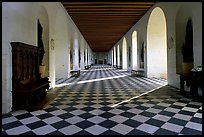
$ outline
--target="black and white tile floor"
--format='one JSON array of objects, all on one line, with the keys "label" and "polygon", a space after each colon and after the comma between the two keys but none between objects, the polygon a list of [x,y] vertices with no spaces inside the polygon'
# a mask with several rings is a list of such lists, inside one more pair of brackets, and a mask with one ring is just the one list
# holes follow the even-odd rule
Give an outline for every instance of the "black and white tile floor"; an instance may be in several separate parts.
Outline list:
[{"label": "black and white tile floor", "polygon": [[115,69],[109,66],[94,66],[88,71],[82,71],[80,77],[76,78],[62,79],[56,79],[56,89],[47,92],[57,92],[58,96],[44,109],[30,112],[23,110],[15,111],[2,115],[2,135],[202,135],[202,103],[185,97],[181,96],[178,89],[166,85],[166,81],[165,79],[138,77],[132,76],[127,72]]}]

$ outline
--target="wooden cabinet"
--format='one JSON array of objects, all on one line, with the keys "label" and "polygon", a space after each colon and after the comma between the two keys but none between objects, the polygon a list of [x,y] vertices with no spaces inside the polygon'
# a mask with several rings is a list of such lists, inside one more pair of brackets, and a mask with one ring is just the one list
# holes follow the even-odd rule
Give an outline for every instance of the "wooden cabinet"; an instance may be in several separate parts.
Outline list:
[{"label": "wooden cabinet", "polygon": [[34,108],[37,109],[36,105],[46,97],[46,92],[49,88],[49,82],[47,77],[43,78],[40,77],[39,70],[39,61],[40,63],[39,56],[39,51],[38,47],[31,45],[19,42],[11,42],[12,52],[12,110],[22,109],[26,109],[29,110]]}]

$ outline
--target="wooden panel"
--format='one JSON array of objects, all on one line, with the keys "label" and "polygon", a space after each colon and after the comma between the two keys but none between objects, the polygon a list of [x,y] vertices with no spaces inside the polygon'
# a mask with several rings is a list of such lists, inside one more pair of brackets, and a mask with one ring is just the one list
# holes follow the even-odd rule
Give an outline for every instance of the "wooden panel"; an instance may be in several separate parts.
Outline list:
[{"label": "wooden panel", "polygon": [[63,5],[72,19],[75,23],[90,46],[94,52],[102,52],[110,50],[115,43],[119,41],[132,26],[152,7],[155,3],[156,2],[62,2]]}]

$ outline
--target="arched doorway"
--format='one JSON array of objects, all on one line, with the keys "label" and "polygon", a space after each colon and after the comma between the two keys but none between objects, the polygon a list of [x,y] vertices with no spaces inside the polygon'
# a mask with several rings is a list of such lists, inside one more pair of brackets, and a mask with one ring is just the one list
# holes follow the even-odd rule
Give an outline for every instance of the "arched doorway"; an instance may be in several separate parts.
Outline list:
[{"label": "arched doorway", "polygon": [[135,30],[132,34],[132,68],[133,70],[137,70],[137,57],[138,55],[137,52],[138,54],[137,49],[137,33]]},{"label": "arched doorway", "polygon": [[123,46],[122,51],[122,69],[127,70],[127,44],[126,39],[124,36],[123,41],[122,48]]},{"label": "arched doorway", "polygon": [[145,49],[145,43],[144,46],[144,51],[146,48],[147,60],[147,77],[158,77],[167,79],[167,43],[166,39],[167,35],[166,30],[166,21],[165,16],[161,8],[157,7],[152,11],[152,12],[149,18],[147,29],[147,45]]}]

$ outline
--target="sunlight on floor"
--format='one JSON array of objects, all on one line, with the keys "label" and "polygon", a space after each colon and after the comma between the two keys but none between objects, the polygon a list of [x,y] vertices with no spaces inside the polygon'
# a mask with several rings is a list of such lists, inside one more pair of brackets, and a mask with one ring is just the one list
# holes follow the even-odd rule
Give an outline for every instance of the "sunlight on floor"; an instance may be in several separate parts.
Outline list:
[{"label": "sunlight on floor", "polygon": [[54,86],[57,87],[61,87],[71,85],[77,84],[81,84],[93,82],[105,80],[119,78],[129,76],[127,75],[121,75],[119,76],[109,77],[94,79],[88,80],[76,82],[70,83],[64,83],[56,85]]},{"label": "sunlight on floor", "polygon": [[131,100],[139,97],[145,95],[154,91],[163,87],[167,85],[166,83],[165,85],[163,85],[154,89],[153,89],[149,91],[147,91],[137,96],[131,98],[127,100],[125,100],[121,102],[116,104],[110,105],[111,108],[112,106],[112,108],[117,106],[123,103],[125,103],[131,101]]}]

